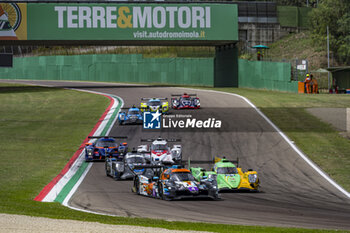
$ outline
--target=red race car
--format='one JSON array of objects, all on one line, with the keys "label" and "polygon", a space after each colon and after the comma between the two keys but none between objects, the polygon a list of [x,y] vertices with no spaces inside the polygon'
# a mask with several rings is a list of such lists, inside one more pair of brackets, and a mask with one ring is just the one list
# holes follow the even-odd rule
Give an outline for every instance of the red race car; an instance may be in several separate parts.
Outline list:
[{"label": "red race car", "polygon": [[[196,109],[200,108],[200,100],[197,96],[196,94],[190,94],[184,93],[183,95],[179,94],[174,94],[170,95],[172,96],[171,101],[173,110],[174,109]],[[179,98],[176,98],[177,97]]]}]

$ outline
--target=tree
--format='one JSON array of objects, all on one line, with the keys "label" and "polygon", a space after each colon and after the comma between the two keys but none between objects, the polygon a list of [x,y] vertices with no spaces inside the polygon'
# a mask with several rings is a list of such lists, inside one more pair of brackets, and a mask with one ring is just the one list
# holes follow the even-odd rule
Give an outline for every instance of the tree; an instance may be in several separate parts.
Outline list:
[{"label": "tree", "polygon": [[336,56],[337,60],[341,62],[346,63],[350,62],[350,6],[350,2],[342,0],[324,0],[320,2],[319,6],[310,13],[310,23],[312,31],[312,36],[314,41],[319,45],[325,45],[327,38],[327,34],[326,30],[327,26],[329,27],[330,39],[330,49]]}]

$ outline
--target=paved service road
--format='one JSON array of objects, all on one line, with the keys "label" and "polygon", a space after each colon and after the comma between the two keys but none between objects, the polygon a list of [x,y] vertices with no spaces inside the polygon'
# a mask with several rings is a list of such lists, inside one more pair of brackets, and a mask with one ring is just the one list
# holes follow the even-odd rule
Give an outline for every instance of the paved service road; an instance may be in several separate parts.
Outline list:
[{"label": "paved service road", "polygon": [[197,90],[191,91],[181,88],[133,86],[90,83],[60,82],[41,82],[41,84],[70,87],[76,87],[113,94],[121,97],[127,106],[140,103],[140,97],[170,97],[170,93],[195,92],[201,100],[202,109],[197,111],[202,115],[209,116],[213,115],[223,121],[223,129],[215,131],[202,131],[198,130],[186,131],[177,130],[156,132],[143,130],[141,126],[114,126],[110,135],[127,135],[129,145],[134,148],[140,144],[140,138],[155,137],[160,136],[182,139],[184,159],[209,160],[215,155],[223,155],[231,159],[239,157],[241,166],[245,169],[251,168],[258,171],[260,177],[262,193],[221,193],[222,201],[202,200],[165,201],[139,196],[131,193],[132,181],[115,181],[105,175],[104,163],[95,163],[70,201],[70,205],[83,209],[121,216],[142,217],[188,221],[201,221],[217,223],[280,226],[289,227],[345,229],[350,230],[350,200],[334,187],[306,163],[290,146],[261,116],[242,99],[231,95]]}]

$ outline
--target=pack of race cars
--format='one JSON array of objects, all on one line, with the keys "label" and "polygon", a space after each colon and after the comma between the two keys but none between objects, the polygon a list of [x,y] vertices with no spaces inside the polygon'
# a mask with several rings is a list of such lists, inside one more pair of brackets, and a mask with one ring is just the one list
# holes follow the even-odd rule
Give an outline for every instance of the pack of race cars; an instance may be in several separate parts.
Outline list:
[{"label": "pack of race cars", "polygon": [[[128,125],[143,124],[143,112],[158,112],[162,114],[169,114],[169,105],[168,98],[152,97],[154,98],[141,98],[140,108],[135,105],[131,107],[125,107],[119,112],[118,117],[118,123],[121,125]],[[200,100],[196,94],[189,94],[186,93],[182,94],[171,94],[171,109],[200,109]]]},{"label": "pack of race cars", "polygon": [[[211,198],[215,200],[220,199],[219,192],[239,190],[259,191],[259,185],[260,181],[257,172],[250,169],[244,172],[238,163],[238,159],[235,161],[230,161],[224,157],[220,158],[216,157],[210,161],[184,161],[182,158],[182,152],[181,139],[167,138],[143,138],[139,141],[143,143],[130,151],[128,143],[124,141],[128,137],[120,136],[101,136],[97,137],[90,137],[90,142],[85,145],[85,162],[98,161],[104,161],[106,175],[111,177],[116,180],[133,179],[132,192],[141,195],[167,200],[172,200],[186,198],[198,198],[202,197]],[[142,98],[143,101],[139,107],[133,106],[126,111],[121,111],[118,115],[118,122],[121,125],[134,124],[142,124],[143,120],[143,112],[147,111],[165,114],[169,113],[169,104],[166,98]],[[196,109],[200,108],[200,101],[196,94],[189,94],[185,93],[182,95],[172,94],[171,103],[172,109]],[[212,164],[212,169],[208,171],[200,167],[190,167],[194,164]],[[117,142],[120,138],[123,141]]]}]

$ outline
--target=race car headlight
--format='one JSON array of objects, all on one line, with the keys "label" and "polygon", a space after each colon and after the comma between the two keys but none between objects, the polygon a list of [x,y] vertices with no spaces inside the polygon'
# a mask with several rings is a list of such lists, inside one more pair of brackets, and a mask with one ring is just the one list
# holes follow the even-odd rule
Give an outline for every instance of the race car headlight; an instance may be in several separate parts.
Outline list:
[{"label": "race car headlight", "polygon": [[179,157],[180,155],[180,151],[176,150],[173,151],[173,156],[175,157]]},{"label": "race car headlight", "polygon": [[171,182],[167,180],[167,182],[166,180],[164,184],[169,187],[169,186],[173,186]]},{"label": "race car headlight", "polygon": [[125,118],[125,117],[122,113],[120,116],[121,121],[122,120],[126,119]]},{"label": "race car headlight", "polygon": [[90,156],[94,155],[93,154],[93,151],[91,150],[87,150],[87,154]]},{"label": "race car headlight", "polygon": [[116,164],[116,170],[119,172],[123,172],[124,170],[124,165],[122,164],[118,164],[120,163]]},{"label": "race car headlight", "polygon": [[251,183],[255,183],[257,179],[257,174],[249,174],[248,177],[249,182]]},{"label": "race car headlight", "polygon": [[118,152],[123,153],[126,151],[126,147],[125,146],[121,146],[118,148]]},{"label": "race car headlight", "polygon": [[183,190],[186,188],[181,184],[176,184],[176,189],[179,190]]}]

